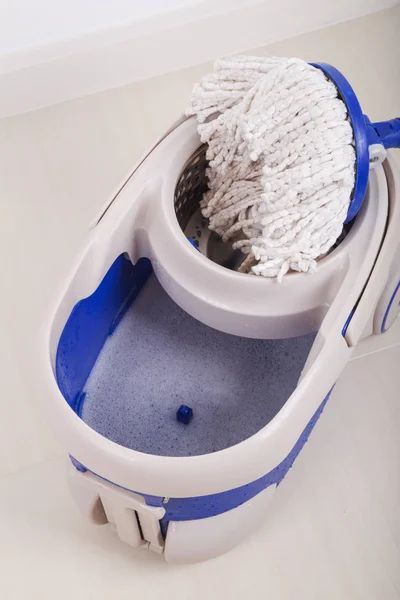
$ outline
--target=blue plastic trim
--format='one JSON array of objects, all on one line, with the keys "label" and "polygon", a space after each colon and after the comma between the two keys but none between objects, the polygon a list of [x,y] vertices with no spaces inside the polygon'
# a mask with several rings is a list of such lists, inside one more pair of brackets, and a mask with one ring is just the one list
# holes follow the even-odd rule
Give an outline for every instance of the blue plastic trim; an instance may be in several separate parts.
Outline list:
[{"label": "blue plastic trim", "polygon": [[72,465],[80,472],[84,473],[87,472],[88,469],[81,463],[71,455],[69,455]]},{"label": "blue plastic trim", "polygon": [[347,331],[348,327],[355,312],[355,309],[353,309],[350,313],[343,327],[342,332],[342,336],[344,337]]},{"label": "blue plastic trim", "polygon": [[346,105],[352,126],[354,135],[356,154],[356,170],[355,183],[351,201],[345,223],[350,222],[356,215],[360,209],[365,197],[368,182],[369,170],[369,146],[367,136],[367,129],[362,110],[356,95],[347,79],[334,67],[325,63],[309,63],[315,67],[321,69],[336,86],[338,91],[338,94]]},{"label": "blue plastic trim", "polygon": [[80,417],[82,416],[82,412],[83,406],[86,396],[86,392],[82,392],[79,396],[78,401],[77,399],[75,410],[78,416]]},{"label": "blue plastic trim", "polygon": [[[170,498],[165,503],[163,497],[155,496],[138,491],[128,489],[118,485],[96,473],[92,473],[110,483],[128,491],[141,495],[149,506],[162,507],[166,508],[166,514],[160,522],[162,531],[167,531],[169,521],[181,521],[202,519],[218,515],[233,509],[245,503],[271,485],[279,485],[290,469],[301,450],[307,441],[329,398],[333,388],[332,388],[312,417],[289,454],[279,465],[262,477],[250,483],[228,491],[199,497],[181,498]],[[82,464],[78,463],[81,468],[86,469]]]},{"label": "blue plastic trim", "polygon": [[394,118],[394,119],[382,122],[368,123],[368,130],[373,130],[372,135],[376,135],[374,143],[379,143],[383,145],[386,149],[395,148],[400,148],[400,118]]},{"label": "blue plastic trim", "polygon": [[146,258],[140,259],[134,266],[126,255],[120,255],[111,266],[99,286],[91,296],[78,302],[73,309],[60,337],[56,357],[56,377],[59,388],[67,402],[75,412],[80,412],[84,399],[83,388],[101,350],[108,336],[111,335],[147,280],[152,271],[151,262]]},{"label": "blue plastic trim", "polygon": [[381,332],[382,334],[386,332],[387,331],[386,326],[386,321],[393,302],[395,298],[400,287],[400,281],[399,281],[392,295],[388,305],[385,312],[381,327]]},{"label": "blue plastic trim", "polygon": [[197,244],[196,243],[192,237],[187,237],[187,239],[192,246],[198,251],[200,251]]}]

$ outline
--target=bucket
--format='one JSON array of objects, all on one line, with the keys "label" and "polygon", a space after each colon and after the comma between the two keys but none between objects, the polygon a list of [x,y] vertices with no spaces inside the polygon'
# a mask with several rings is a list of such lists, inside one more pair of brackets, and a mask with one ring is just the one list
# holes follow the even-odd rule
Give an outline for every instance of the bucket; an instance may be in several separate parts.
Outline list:
[{"label": "bucket", "polygon": [[206,162],[193,118],[178,123],[135,168],[86,238],[44,326],[40,346],[43,407],[70,456],[68,472],[71,490],[83,512],[93,523],[110,524],[122,540],[135,548],[148,549],[163,555],[171,563],[195,562],[216,556],[232,548],[261,524],[273,493],[291,467],[322,412],[335,383],[360,338],[385,331],[397,316],[400,261],[397,224],[400,216],[395,168],[390,159],[371,174],[367,196],[356,219],[346,227],[336,247],[320,261],[316,274],[289,273],[281,284],[235,271],[241,258],[210,233],[198,207],[204,190]]}]

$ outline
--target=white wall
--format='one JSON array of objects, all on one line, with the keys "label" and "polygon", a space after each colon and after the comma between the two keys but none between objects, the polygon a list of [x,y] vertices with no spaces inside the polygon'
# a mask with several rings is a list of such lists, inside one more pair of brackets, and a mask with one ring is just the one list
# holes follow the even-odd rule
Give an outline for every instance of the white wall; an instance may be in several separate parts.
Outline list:
[{"label": "white wall", "polygon": [[399,0],[0,0],[0,118],[78,97],[205,62],[218,56],[241,52],[383,9],[398,4]]},{"label": "white wall", "polygon": [[198,3],[200,0],[0,0],[0,54],[19,51],[32,47],[44,45],[81,35],[89,34],[100,30],[125,24],[138,19],[142,19],[156,14],[170,11],[181,7]]}]

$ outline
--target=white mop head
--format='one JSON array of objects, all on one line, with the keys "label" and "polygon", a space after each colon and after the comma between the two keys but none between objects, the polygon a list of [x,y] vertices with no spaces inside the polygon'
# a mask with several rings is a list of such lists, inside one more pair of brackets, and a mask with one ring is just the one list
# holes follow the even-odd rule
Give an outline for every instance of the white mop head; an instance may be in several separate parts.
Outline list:
[{"label": "white mop head", "polygon": [[203,215],[209,219],[209,227],[248,255],[241,267],[243,271],[251,270],[254,274],[281,279],[288,270],[308,272],[316,270],[316,260],[331,248],[341,233],[348,209],[355,178],[355,154],[352,130],[344,103],[338,98],[335,85],[326,79],[322,71],[299,59],[239,56],[216,61],[214,73],[205,77],[194,87],[187,115],[197,115],[199,132],[202,142],[207,143],[208,175],[209,190],[202,201]]}]

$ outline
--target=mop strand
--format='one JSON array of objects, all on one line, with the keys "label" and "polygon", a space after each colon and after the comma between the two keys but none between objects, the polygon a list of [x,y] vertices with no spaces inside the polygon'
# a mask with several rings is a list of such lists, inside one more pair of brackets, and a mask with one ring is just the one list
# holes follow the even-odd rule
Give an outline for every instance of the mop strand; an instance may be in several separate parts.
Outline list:
[{"label": "mop strand", "polygon": [[327,252],[340,236],[349,206],[355,178],[355,154],[352,129],[344,103],[339,99],[335,85],[326,78],[322,71],[299,59],[265,57],[238,56],[225,60],[216,60],[214,74],[206,76],[194,87],[187,114],[197,116],[200,140],[208,145],[206,156],[209,164],[207,171],[209,189],[205,194],[201,203],[203,215],[209,219],[209,228],[247,255],[239,270],[267,277],[277,277],[279,282],[287,271],[314,272],[317,265],[317,259]]}]

